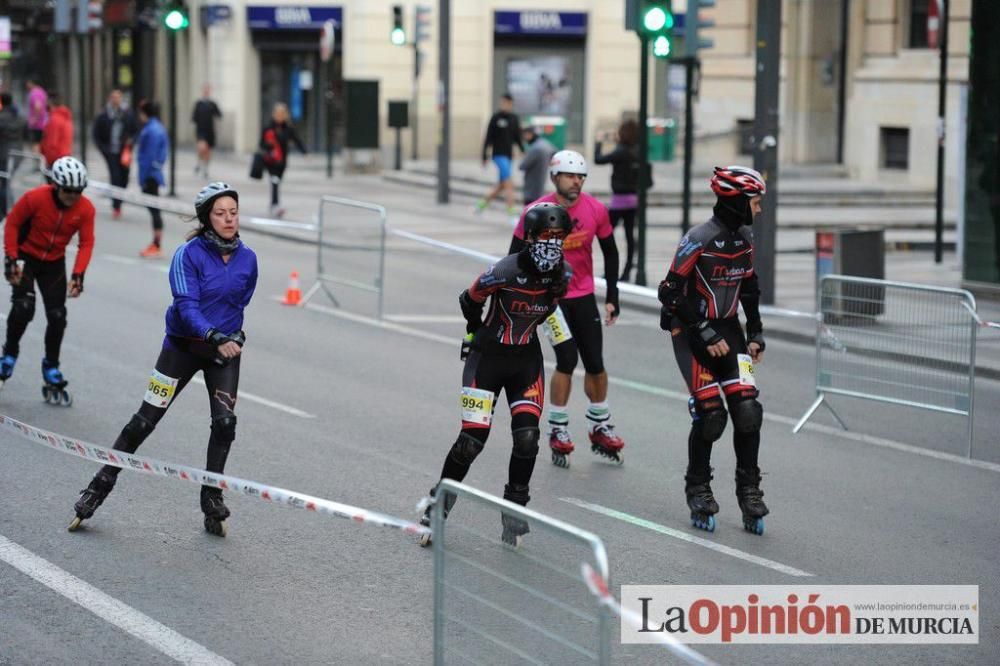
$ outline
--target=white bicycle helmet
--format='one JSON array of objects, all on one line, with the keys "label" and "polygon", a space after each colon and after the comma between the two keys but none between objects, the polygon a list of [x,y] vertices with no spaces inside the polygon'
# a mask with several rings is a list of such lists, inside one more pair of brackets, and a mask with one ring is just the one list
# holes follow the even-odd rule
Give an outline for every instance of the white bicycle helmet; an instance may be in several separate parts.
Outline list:
[{"label": "white bicycle helmet", "polygon": [[209,212],[214,201],[222,196],[230,196],[238,202],[238,192],[225,182],[219,181],[215,181],[207,185],[200,190],[196,196],[194,203],[196,215],[202,222],[207,221]]},{"label": "white bicycle helmet", "polygon": [[550,177],[561,173],[577,174],[587,176],[587,164],[585,158],[579,152],[568,150],[560,150],[553,155],[550,161],[549,168]]},{"label": "white bicycle helmet", "polygon": [[58,158],[51,167],[51,180],[60,188],[75,191],[82,191],[87,187],[88,181],[88,175],[86,167],[76,158],[69,156]]}]

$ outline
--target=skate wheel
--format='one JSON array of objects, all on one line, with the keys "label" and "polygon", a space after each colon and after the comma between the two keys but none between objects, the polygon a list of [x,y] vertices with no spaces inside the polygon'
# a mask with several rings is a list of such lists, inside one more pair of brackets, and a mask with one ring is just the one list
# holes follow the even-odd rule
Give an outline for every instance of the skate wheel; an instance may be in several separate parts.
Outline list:
[{"label": "skate wheel", "polygon": [[757,535],[762,535],[764,532],[764,522],[763,518],[750,518],[748,519],[744,519],[744,529],[747,531]]},{"label": "skate wheel", "polygon": [[73,400],[72,395],[68,392],[64,390],[59,397],[60,401],[61,401],[62,405],[68,407],[72,405]]},{"label": "skate wheel", "polygon": [[692,526],[705,531],[714,532],[716,525],[714,515],[705,515],[693,513],[691,516],[691,520]]},{"label": "skate wheel", "polygon": [[502,542],[511,548],[516,550],[521,548],[523,544],[523,535],[508,535],[504,534],[506,535],[502,535]]},{"label": "skate wheel", "polygon": [[67,528],[69,532],[74,532],[81,526],[83,519],[77,516],[71,522]]},{"label": "skate wheel", "polygon": [[206,517],[204,523],[206,531],[216,536],[222,537],[226,537],[228,530],[225,521],[221,521],[214,518],[210,518]]},{"label": "skate wheel", "polygon": [[567,469],[570,467],[570,463],[568,455],[552,451],[552,462],[555,466]]}]

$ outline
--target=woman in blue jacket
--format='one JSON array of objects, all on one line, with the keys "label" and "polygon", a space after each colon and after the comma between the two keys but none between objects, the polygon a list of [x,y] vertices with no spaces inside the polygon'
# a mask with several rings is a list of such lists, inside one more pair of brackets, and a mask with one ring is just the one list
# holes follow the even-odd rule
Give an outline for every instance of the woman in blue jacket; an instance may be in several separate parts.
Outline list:
[{"label": "woman in blue jacket", "polygon": [[[234,438],[237,420],[234,411],[237,395],[241,354],[245,336],[243,332],[244,310],[252,298],[258,275],[256,254],[239,239],[238,193],[224,182],[213,182],[201,190],[194,201],[199,226],[174,255],[168,276],[174,300],[166,312],[166,335],[142,404],[121,432],[112,448],[133,453],[151,433],[174,399],[198,371],[202,371],[208,391],[212,418],[206,465],[208,471],[222,474]],[[113,488],[120,469],[107,464],[96,474],[75,505],[76,517],[69,527],[72,532],[98,508]],[[202,486],[201,504],[206,531],[219,536],[226,535],[225,519],[230,515],[218,487]]]},{"label": "woman in blue jacket", "polygon": [[[166,185],[163,170],[168,157],[169,141],[167,133],[159,118],[160,108],[156,102],[145,100],[139,104],[139,117],[143,125],[136,142],[136,159],[138,163],[138,180],[143,193],[158,196],[160,187]],[[162,256],[161,245],[163,224],[159,208],[149,208],[152,220],[153,236],[152,243],[139,253],[141,257],[154,258]]]}]

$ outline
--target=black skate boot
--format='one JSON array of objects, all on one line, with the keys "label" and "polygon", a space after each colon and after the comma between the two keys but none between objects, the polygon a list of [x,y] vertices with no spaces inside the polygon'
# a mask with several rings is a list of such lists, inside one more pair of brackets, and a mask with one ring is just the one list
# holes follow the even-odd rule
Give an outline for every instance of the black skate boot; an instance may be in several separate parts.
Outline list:
[{"label": "black skate boot", "polygon": [[[518,549],[522,544],[524,535],[530,532],[529,524],[521,518],[509,514],[501,513],[502,528],[501,540],[506,544]],[[524,507],[530,500],[528,493],[528,486],[514,486],[506,484],[504,494],[504,499]]]},{"label": "black skate boot", "polygon": [[707,474],[693,474],[689,472],[685,477],[686,484],[685,491],[688,505],[691,511],[691,522],[694,527],[713,533],[716,525],[714,515],[719,511],[719,507],[714,497],[710,484],[712,479],[711,472]]},{"label": "black skate boot", "polygon": [[51,362],[47,358],[43,358],[42,363],[42,369],[43,383],[42,392],[44,400],[49,404],[56,405],[70,406],[72,403],[72,396],[65,388],[68,384],[59,368],[58,362]]},{"label": "black skate boot", "polygon": [[[437,485],[429,491],[429,500],[420,521],[421,526],[430,528],[432,523],[431,515],[433,510],[434,502],[437,492]],[[445,503],[443,509],[443,518],[447,518],[457,499],[456,495],[449,493],[445,497]],[[432,545],[432,533],[421,534],[419,543],[423,548]]]},{"label": "black skate boot", "polygon": [[117,477],[100,470],[93,478],[87,488],[81,491],[81,495],[74,506],[76,516],[69,525],[68,530],[72,532],[77,530],[81,525],[83,520],[89,519],[103,502],[114,487]]},{"label": "black skate boot", "polygon": [[764,524],[763,517],[769,514],[769,510],[762,498],[764,494],[760,489],[761,474],[758,466],[753,468],[743,469],[737,468],[736,473],[736,494],[743,518],[744,529],[758,535],[762,535],[764,531]]},{"label": "black skate boot", "polygon": [[226,519],[230,516],[230,512],[224,503],[221,489],[203,486],[201,490],[200,502],[202,511],[205,515],[204,524],[206,531],[216,536],[225,537],[227,533]]}]

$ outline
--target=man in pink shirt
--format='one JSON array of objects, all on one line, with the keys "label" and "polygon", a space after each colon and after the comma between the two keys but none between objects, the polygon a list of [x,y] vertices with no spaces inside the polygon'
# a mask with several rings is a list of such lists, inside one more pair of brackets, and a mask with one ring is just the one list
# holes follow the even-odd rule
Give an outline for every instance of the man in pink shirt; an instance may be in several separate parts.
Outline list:
[{"label": "man in pink shirt", "polygon": [[[573,230],[563,243],[564,260],[573,272],[565,298],[560,300],[559,309],[546,322],[558,363],[551,379],[549,412],[550,442],[553,463],[561,467],[569,467],[568,456],[574,449],[568,428],[569,420],[567,407],[572,385],[571,381],[578,359],[582,359],[585,371],[584,390],[590,402],[586,415],[589,422],[589,435],[592,451],[619,463],[623,462],[622,449],[625,443],[614,432],[607,400],[608,376],[603,363],[601,318],[594,293],[592,246],[596,236],[602,252],[607,283],[604,324],[611,327],[620,313],[617,283],[618,269],[618,254],[607,209],[599,200],[581,191],[587,175],[587,165],[584,157],[575,151],[558,151],[551,159],[548,172],[556,190],[533,203],[555,202],[567,209],[573,223]],[[525,247],[523,213],[514,233],[509,253],[517,252]]]},{"label": "man in pink shirt", "polygon": [[27,124],[33,149],[37,151],[42,138],[42,134],[48,119],[48,96],[44,88],[37,84],[29,78],[25,83],[28,91],[27,100]]}]

